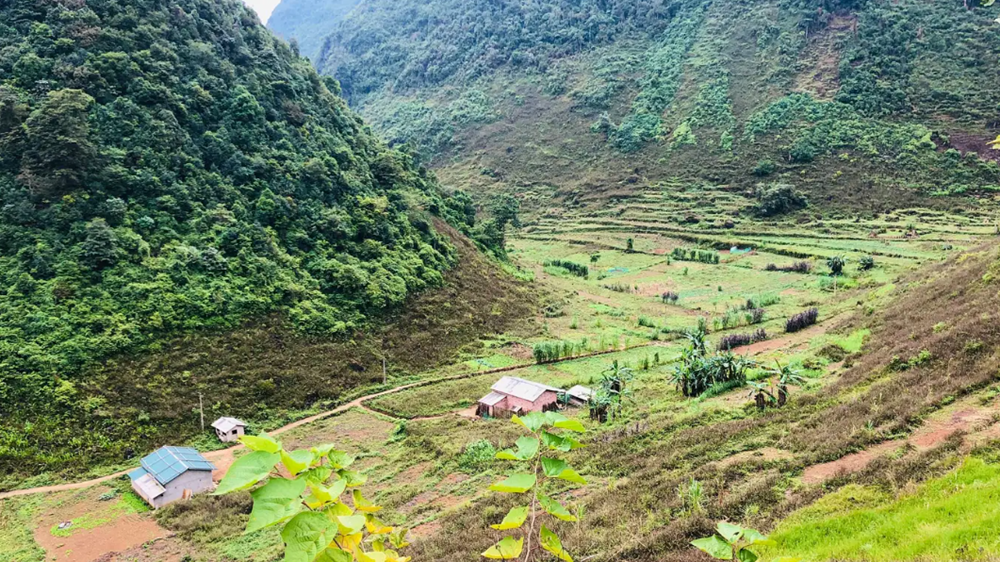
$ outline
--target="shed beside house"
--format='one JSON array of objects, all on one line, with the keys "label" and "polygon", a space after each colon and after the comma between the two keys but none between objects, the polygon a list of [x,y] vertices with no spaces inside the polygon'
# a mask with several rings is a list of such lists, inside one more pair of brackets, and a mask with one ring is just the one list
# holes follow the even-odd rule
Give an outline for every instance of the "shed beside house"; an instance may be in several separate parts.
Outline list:
[{"label": "shed beside house", "polygon": [[214,486],[212,475],[216,467],[195,449],[183,447],[163,447],[141,460],[141,466],[129,473],[133,490],[156,509],[182,499],[188,499],[195,494],[213,490]]},{"label": "shed beside house", "polygon": [[577,385],[566,391],[568,404],[577,407],[583,407],[589,402],[594,395],[594,391],[587,387],[581,385]]},{"label": "shed beside house", "polygon": [[246,423],[238,419],[229,417],[222,417],[212,423],[212,427],[216,430],[217,436],[222,442],[230,442],[237,441],[239,437],[245,434]]},{"label": "shed beside house", "polygon": [[476,415],[494,417],[508,417],[514,414],[521,414],[534,411],[547,411],[556,409],[559,389],[553,387],[514,377],[504,377],[492,386],[491,392],[479,401]]}]

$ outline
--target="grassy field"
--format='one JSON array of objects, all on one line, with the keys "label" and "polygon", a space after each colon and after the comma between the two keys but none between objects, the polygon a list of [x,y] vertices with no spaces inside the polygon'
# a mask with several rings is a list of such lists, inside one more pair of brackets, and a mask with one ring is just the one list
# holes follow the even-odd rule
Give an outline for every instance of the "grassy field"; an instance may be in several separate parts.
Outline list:
[{"label": "grassy field", "polygon": [[[580,526],[563,530],[564,540],[576,555],[601,560],[698,560],[687,544],[723,518],[775,532],[781,553],[807,553],[809,560],[845,559],[868,543],[873,560],[917,560],[968,544],[1000,556],[1000,547],[972,531],[962,535],[942,525],[929,541],[909,541],[904,551],[879,526],[883,516],[902,523],[922,522],[920,505],[938,505],[926,517],[995,493],[996,446],[981,440],[986,454],[964,463],[961,445],[943,437],[926,446],[894,447],[892,469],[880,464],[879,447],[937,428],[935,420],[968,414],[954,404],[957,396],[982,397],[976,412],[985,425],[953,427],[987,437],[997,392],[991,384],[993,356],[970,355],[975,365],[942,359],[978,342],[976,350],[1000,346],[1000,336],[971,311],[989,309],[995,294],[987,289],[959,290],[987,272],[993,256],[973,249],[985,232],[956,220],[948,233],[933,227],[945,220],[934,213],[911,237],[883,239],[868,236],[875,224],[829,221],[825,229],[779,222],[753,235],[704,234],[689,226],[678,232],[633,231],[599,220],[581,231],[583,222],[539,222],[511,241],[515,264],[532,273],[541,304],[529,330],[497,330],[446,364],[403,377],[391,372],[389,384],[421,380],[428,384],[371,400],[361,408],[297,428],[281,438],[293,448],[331,442],[359,457],[359,467],[370,479],[365,493],[384,507],[384,521],[413,529],[415,560],[466,559],[491,543],[488,527],[510,507],[485,489],[505,468],[481,453],[509,447],[520,433],[508,422],[461,416],[504,374],[565,388],[577,384],[596,385],[613,361],[636,371],[620,416],[600,425],[580,409],[566,412],[585,423],[587,447],[569,456],[592,484],[578,491],[554,490],[587,514]],[[769,339],[737,351],[758,363],[748,378],[766,382],[775,363],[792,366],[804,376],[786,407],[757,411],[744,388],[714,390],[696,398],[684,398],[671,382],[676,363],[687,343],[682,332],[703,322],[711,348],[727,335],[764,329]],[[241,494],[219,498],[204,496],[157,512],[154,523],[174,536],[157,540],[159,546],[185,552],[193,560],[272,561],[280,555],[280,538],[273,529],[242,536],[250,497]],[[0,518],[0,552],[35,561],[41,551],[31,541],[38,502],[32,497],[5,501]],[[872,466],[830,472],[821,485],[805,483],[805,471],[870,451]],[[575,357],[536,365],[533,349],[557,342],[571,344]],[[800,332],[785,333],[785,319],[811,306],[819,309],[819,324]],[[719,251],[719,263],[680,261],[671,256],[675,247]],[[693,513],[680,491],[694,479],[702,484],[704,504]],[[849,262],[835,292],[824,257],[845,255]],[[840,551],[817,539],[828,532],[852,535]],[[747,300],[766,308],[759,323],[748,324]],[[769,270],[803,261],[812,266],[808,274]],[[553,261],[587,265],[587,276],[576,275]],[[875,255],[875,269],[859,272],[857,264],[866,255]],[[981,507],[975,529],[992,522],[990,508]],[[664,302],[663,292],[676,293],[677,301]],[[853,511],[837,510],[846,501]]]}]

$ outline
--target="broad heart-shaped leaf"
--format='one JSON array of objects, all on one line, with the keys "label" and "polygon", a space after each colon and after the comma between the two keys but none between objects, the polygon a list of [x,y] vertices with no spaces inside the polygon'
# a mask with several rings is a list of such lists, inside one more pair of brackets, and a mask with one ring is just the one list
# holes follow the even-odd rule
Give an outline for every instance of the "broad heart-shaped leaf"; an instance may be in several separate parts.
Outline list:
[{"label": "broad heart-shaped leaf", "polygon": [[565,452],[584,447],[581,443],[571,438],[550,433],[544,430],[541,435],[543,444],[550,449]]},{"label": "broad heart-shaped leaf", "polygon": [[339,516],[336,518],[339,526],[339,533],[342,535],[352,535],[360,532],[365,527],[366,519],[364,515],[352,515],[350,516]]},{"label": "broad heart-shaped leaf", "polygon": [[260,451],[268,453],[278,453],[282,448],[281,444],[275,440],[266,433],[262,433],[258,436],[246,435],[241,436],[239,440],[249,449],[253,451]]},{"label": "broad heart-shaped leaf", "polygon": [[330,450],[327,455],[333,468],[338,469],[345,469],[352,465],[356,458],[344,452],[337,450]]},{"label": "broad heart-shaped leaf", "polygon": [[500,524],[491,525],[491,528],[502,531],[520,528],[527,518],[529,510],[529,507],[525,506],[526,507],[516,507],[511,509]]},{"label": "broad heart-shaped leaf", "polygon": [[285,525],[281,532],[282,538],[286,545],[284,562],[312,562],[321,551],[325,550],[333,540],[337,528],[336,524],[319,512],[304,512],[298,514]]},{"label": "broad heart-shaped leaf", "polygon": [[759,532],[753,529],[744,529],[743,538],[748,541],[749,545],[758,544],[769,544],[774,542],[766,536]]},{"label": "broad heart-shaped leaf", "polygon": [[523,550],[523,539],[515,539],[512,537],[506,537],[489,549],[481,554],[483,557],[496,560],[513,560],[518,558],[521,554]]},{"label": "broad heart-shaped leaf", "polygon": [[337,538],[337,541],[342,549],[354,552],[359,549],[365,537],[361,531],[352,535],[342,535]]},{"label": "broad heart-shaped leaf", "polygon": [[311,484],[313,483],[322,485],[328,480],[333,473],[333,469],[327,466],[319,466],[310,469],[302,473],[302,477]]},{"label": "broad heart-shaped leaf", "polygon": [[249,489],[260,481],[268,476],[280,459],[280,455],[276,453],[268,453],[260,451],[250,453],[239,458],[233,463],[213,494],[220,495],[235,491]]},{"label": "broad heart-shaped leaf", "polygon": [[561,504],[561,503],[541,493],[537,493],[537,497],[542,508],[548,513],[561,520],[570,522],[579,520],[574,516]]},{"label": "broad heart-shaped leaf", "polygon": [[558,478],[572,482],[586,485],[587,481],[583,478],[564,461],[560,459],[542,458],[542,465],[544,473],[548,477]]},{"label": "broad heart-shaped leaf", "polygon": [[245,533],[250,533],[286,520],[297,514],[302,508],[301,494],[305,491],[306,484],[305,480],[289,480],[281,478],[272,478],[263,486],[251,492],[253,499],[253,506]]},{"label": "broad heart-shaped leaf", "polygon": [[373,504],[368,500],[364,498],[360,490],[353,490],[352,496],[355,509],[362,512],[369,513],[374,513],[380,511],[382,507]]},{"label": "broad heart-shaped leaf", "polygon": [[354,558],[351,553],[340,549],[331,547],[332,548],[327,548],[320,552],[314,562],[353,562]]},{"label": "broad heart-shaped leaf", "polygon": [[309,468],[314,459],[312,451],[304,449],[290,452],[282,451],[280,453],[282,463],[291,475],[297,475]]},{"label": "broad heart-shaped leaf", "polygon": [[531,412],[524,416],[513,415],[511,419],[513,422],[524,427],[533,433],[536,432],[543,427],[546,422],[545,415],[540,412]]},{"label": "broad heart-shaped leaf", "polygon": [[746,548],[742,548],[737,552],[737,557],[740,562],[757,562],[758,558],[759,558],[757,554],[753,552]]},{"label": "broad heart-shaped leaf", "polygon": [[522,436],[515,442],[517,450],[505,450],[496,454],[496,459],[507,460],[516,460],[525,461],[534,458],[539,449],[539,440],[535,438],[526,436]]},{"label": "broad heart-shaped leaf", "polygon": [[383,535],[391,533],[393,531],[393,527],[387,525],[372,514],[366,514],[366,529],[370,535]]},{"label": "broad heart-shaped leaf", "polygon": [[313,509],[317,509],[327,504],[335,502],[339,502],[340,495],[345,491],[347,482],[346,480],[340,479],[335,481],[332,485],[328,487],[318,483],[309,482],[311,494],[306,500],[307,505]]},{"label": "broad heart-shaped leaf", "polygon": [[717,530],[720,536],[731,544],[735,544],[744,534],[744,530],[741,526],[722,521],[717,524]]},{"label": "broad heart-shaped leaf", "polygon": [[554,427],[580,433],[585,432],[585,428],[580,421],[571,419],[560,421],[555,423]]},{"label": "broad heart-shaped leaf", "polygon": [[489,489],[493,491],[508,493],[523,493],[529,491],[535,484],[536,480],[536,476],[532,474],[513,474],[504,481],[491,485]]},{"label": "broad heart-shaped leaf", "polygon": [[357,472],[349,470],[342,470],[337,471],[339,477],[347,481],[347,487],[356,487],[364,485],[367,481],[367,477]]},{"label": "broad heart-shaped leaf", "polygon": [[357,557],[358,562],[386,562],[386,554],[383,552],[365,552],[360,549],[356,551]]},{"label": "broad heart-shaped leaf", "polygon": [[336,518],[340,516],[350,516],[355,514],[354,510],[345,504],[340,502],[337,502],[328,506],[322,510],[332,520],[336,521]]},{"label": "broad heart-shaped leaf", "polygon": [[323,444],[317,446],[311,447],[310,450],[313,454],[316,459],[329,455],[334,449],[334,444]]},{"label": "broad heart-shaped leaf", "polygon": [[573,562],[573,558],[563,549],[559,537],[553,532],[543,525],[541,528],[540,538],[540,542],[543,549],[549,552],[564,562]]},{"label": "broad heart-shaped leaf", "polygon": [[733,550],[729,543],[717,535],[711,537],[695,540],[691,544],[704,552],[717,559],[724,560],[732,560],[733,556]]}]

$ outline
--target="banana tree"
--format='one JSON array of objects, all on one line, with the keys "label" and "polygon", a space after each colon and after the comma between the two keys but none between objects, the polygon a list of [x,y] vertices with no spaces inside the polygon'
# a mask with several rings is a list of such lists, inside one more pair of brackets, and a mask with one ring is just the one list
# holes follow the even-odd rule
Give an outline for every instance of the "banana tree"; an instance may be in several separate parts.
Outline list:
[{"label": "banana tree", "polygon": [[793,369],[789,366],[783,366],[776,361],[777,370],[771,371],[778,375],[777,392],[777,404],[780,408],[785,405],[789,394],[788,389],[788,385],[800,385],[805,382],[805,378],[800,375],[799,372]]},{"label": "banana tree", "polygon": [[776,399],[773,393],[769,389],[767,382],[754,381],[750,381],[747,383],[750,388],[748,395],[748,397],[753,398],[758,410],[762,411],[766,409],[768,405],[776,403]]}]

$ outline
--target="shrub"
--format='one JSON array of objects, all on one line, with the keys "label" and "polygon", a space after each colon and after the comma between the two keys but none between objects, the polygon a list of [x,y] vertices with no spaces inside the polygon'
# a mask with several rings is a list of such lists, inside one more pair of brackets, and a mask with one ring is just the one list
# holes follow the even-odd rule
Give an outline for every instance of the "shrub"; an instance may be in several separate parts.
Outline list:
[{"label": "shrub", "polygon": [[717,264],[721,261],[718,253],[713,251],[696,249],[676,248],[671,252],[671,257],[678,261],[688,261],[712,264]]},{"label": "shrub", "polygon": [[859,260],[858,271],[868,271],[874,268],[876,264],[873,256],[864,256]]},{"label": "shrub", "polygon": [[753,174],[760,177],[767,176],[773,173],[777,170],[777,166],[774,161],[769,159],[765,159],[758,162],[753,170]]},{"label": "shrub", "polygon": [[716,348],[720,351],[729,351],[736,348],[767,340],[766,330],[760,329],[754,332],[745,334],[734,334],[723,337]]},{"label": "shrub", "polygon": [[679,296],[678,294],[670,291],[666,291],[661,295],[661,299],[663,303],[677,303]]},{"label": "shrub", "polygon": [[765,270],[773,272],[776,271],[808,274],[811,270],[811,263],[804,261],[800,261],[788,266],[782,266],[780,267],[772,263],[766,266]]},{"label": "shrub", "polygon": [[758,185],[756,194],[758,202],[756,210],[758,215],[768,217],[783,214],[803,208],[807,206],[807,201],[805,197],[796,191],[792,185],[779,183],[765,185],[763,184]]},{"label": "shrub", "polygon": [[468,444],[458,459],[459,467],[466,471],[477,472],[489,467],[496,455],[496,450],[493,444],[489,440],[482,439]]},{"label": "shrub", "polygon": [[640,316],[638,319],[638,325],[642,327],[655,328],[657,327],[654,321],[644,316]]},{"label": "shrub", "polygon": [[818,308],[813,308],[797,314],[788,319],[786,323],[786,332],[791,333],[799,331],[815,324],[818,320]]},{"label": "shrub", "polygon": [[589,266],[578,264],[573,262],[562,260],[552,260],[544,262],[545,267],[551,266],[565,269],[576,276],[583,277],[587,277],[589,274]]}]

